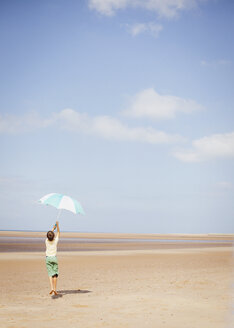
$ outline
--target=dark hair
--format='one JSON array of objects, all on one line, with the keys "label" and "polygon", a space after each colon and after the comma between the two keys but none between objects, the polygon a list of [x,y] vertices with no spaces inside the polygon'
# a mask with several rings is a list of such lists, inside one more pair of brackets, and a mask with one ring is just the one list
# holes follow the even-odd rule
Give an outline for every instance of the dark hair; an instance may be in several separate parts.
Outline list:
[{"label": "dark hair", "polygon": [[47,238],[50,240],[48,241],[53,241],[54,237],[54,232],[52,231],[48,231],[47,234]]}]

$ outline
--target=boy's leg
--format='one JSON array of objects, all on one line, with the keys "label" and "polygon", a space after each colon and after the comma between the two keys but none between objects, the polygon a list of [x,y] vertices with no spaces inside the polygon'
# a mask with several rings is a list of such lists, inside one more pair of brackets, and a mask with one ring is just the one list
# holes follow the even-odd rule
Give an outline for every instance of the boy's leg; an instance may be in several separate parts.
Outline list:
[{"label": "boy's leg", "polygon": [[48,256],[47,258],[46,256],[46,267],[48,272],[49,278],[51,289],[50,294],[54,293],[53,292],[53,282],[51,274],[50,276],[51,272],[50,274],[51,270],[51,263]]},{"label": "boy's leg", "polygon": [[[50,275],[49,277],[51,289],[51,291],[54,289],[53,286],[53,279]],[[49,293],[51,294],[51,292]]]},{"label": "boy's leg", "polygon": [[53,290],[56,291],[57,281],[57,276],[53,276],[55,277],[52,277],[53,285]]}]

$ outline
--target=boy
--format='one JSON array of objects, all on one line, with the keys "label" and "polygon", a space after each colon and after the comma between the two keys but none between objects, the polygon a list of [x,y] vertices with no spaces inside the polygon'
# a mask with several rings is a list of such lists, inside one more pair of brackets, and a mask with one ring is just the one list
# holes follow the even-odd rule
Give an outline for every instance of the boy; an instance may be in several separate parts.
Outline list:
[{"label": "boy", "polygon": [[[58,295],[57,291],[56,291],[58,272],[57,250],[57,246],[58,240],[60,236],[59,222],[57,220],[52,230],[47,232],[47,238],[45,242],[46,246],[46,266],[48,273],[50,282],[51,290],[49,294],[52,295],[54,292],[54,295]],[[55,237],[54,231],[57,227],[57,234]]]}]

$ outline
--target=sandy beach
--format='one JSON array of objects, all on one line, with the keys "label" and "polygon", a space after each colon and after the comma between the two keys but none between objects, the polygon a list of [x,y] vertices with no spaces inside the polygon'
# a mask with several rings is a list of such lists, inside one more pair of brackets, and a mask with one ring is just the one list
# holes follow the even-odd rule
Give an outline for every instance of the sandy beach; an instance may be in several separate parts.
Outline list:
[{"label": "sandy beach", "polygon": [[[232,242],[233,236],[229,235],[209,236],[161,235],[81,234],[63,234],[58,255],[60,273],[58,283],[58,289],[61,297],[49,297],[49,282],[45,266],[45,257],[43,239],[45,233],[0,232],[0,317],[1,327],[13,328],[40,327],[114,327],[126,327],[211,328],[233,328],[233,257]],[[32,236],[37,239],[34,244],[31,240]],[[193,240],[199,240],[193,244]]]}]

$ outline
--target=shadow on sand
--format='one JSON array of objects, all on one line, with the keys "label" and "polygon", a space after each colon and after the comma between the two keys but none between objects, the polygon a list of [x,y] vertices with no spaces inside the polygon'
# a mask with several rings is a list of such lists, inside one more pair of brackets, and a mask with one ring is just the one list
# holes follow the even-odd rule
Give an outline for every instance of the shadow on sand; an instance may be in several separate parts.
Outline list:
[{"label": "shadow on sand", "polygon": [[56,291],[58,292],[58,295],[53,295],[52,298],[55,299],[63,297],[64,295],[73,294],[80,294],[89,293],[92,291],[86,290],[76,289],[74,290],[60,290]]}]

